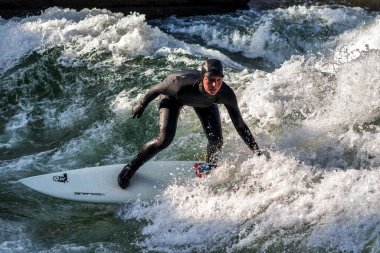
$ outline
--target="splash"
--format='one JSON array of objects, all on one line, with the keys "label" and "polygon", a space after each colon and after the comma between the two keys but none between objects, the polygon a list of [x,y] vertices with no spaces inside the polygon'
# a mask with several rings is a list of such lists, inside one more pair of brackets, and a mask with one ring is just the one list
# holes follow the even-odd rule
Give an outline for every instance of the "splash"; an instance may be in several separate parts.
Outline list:
[{"label": "splash", "polygon": [[121,215],[125,218],[149,219],[153,222],[144,228],[143,233],[148,237],[140,244],[148,250],[172,252],[214,251],[224,247],[228,253],[248,248],[263,252],[273,247],[280,247],[279,237],[287,239],[281,239],[284,249],[292,250],[322,247],[326,249],[335,249],[360,252],[364,245],[370,243],[377,235],[380,229],[378,212],[379,204],[376,200],[379,196],[379,188],[376,183],[380,176],[379,171],[362,170],[334,171],[326,171],[302,164],[288,156],[274,154],[270,162],[256,158],[249,159],[238,167],[225,163],[206,180],[202,182],[194,182],[186,186],[173,186],[165,191],[159,202],[148,208],[144,205],[137,204]]}]

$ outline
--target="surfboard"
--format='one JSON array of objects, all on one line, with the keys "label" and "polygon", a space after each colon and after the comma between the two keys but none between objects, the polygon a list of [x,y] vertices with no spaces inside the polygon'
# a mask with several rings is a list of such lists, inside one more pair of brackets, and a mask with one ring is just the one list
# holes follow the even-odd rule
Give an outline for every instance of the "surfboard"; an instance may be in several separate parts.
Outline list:
[{"label": "surfboard", "polygon": [[197,161],[151,161],[146,163],[136,172],[129,185],[125,190],[119,187],[117,181],[117,177],[124,165],[120,164],[104,166],[90,167],[46,174],[20,179],[19,182],[34,190],[44,194],[63,199],[83,202],[116,204],[129,202],[139,200],[151,200],[164,189],[174,182],[181,183],[196,176],[191,166]]}]

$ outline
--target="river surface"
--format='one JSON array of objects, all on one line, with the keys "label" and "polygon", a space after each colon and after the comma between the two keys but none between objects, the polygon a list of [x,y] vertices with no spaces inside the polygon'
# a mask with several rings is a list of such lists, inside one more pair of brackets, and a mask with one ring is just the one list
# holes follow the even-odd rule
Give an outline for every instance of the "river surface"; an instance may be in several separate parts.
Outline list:
[{"label": "river surface", "polygon": [[[51,8],[36,16],[0,20],[0,189],[0,252],[247,252],[380,252],[380,13],[357,8],[318,6],[296,7],[263,11],[251,9],[228,14],[147,20],[140,14],[125,15],[97,9],[77,11],[67,9]],[[220,106],[225,141],[222,159],[217,170],[204,180],[191,180],[183,185],[173,184],[151,202],[136,202],[117,206],[70,202],[42,195],[21,185],[18,180],[24,177],[85,167],[128,162],[145,142],[156,135],[158,127],[157,100],[151,103],[141,119],[131,119],[131,108],[150,87],[175,70],[197,69],[206,58],[219,58],[225,66],[225,80],[236,92],[242,114],[261,147],[271,153],[271,160],[255,157],[237,134],[224,107]],[[207,142],[194,111],[186,107],[182,110],[176,136],[171,146],[156,156],[155,160],[203,160]]]}]

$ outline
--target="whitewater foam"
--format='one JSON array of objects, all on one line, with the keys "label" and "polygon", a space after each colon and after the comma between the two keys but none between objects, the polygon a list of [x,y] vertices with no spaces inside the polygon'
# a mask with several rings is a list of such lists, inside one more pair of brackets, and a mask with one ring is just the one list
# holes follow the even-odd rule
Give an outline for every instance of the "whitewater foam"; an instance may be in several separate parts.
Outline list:
[{"label": "whitewater foam", "polygon": [[0,231],[0,238],[2,238],[2,240],[0,244],[0,251],[5,253],[18,252],[25,252],[27,248],[31,246],[32,242],[28,237],[28,236],[25,232],[25,227],[20,227],[20,226],[17,222],[2,220],[4,219],[0,219],[0,223],[2,228]]},{"label": "whitewater foam", "polygon": [[[137,218],[153,221],[143,229],[143,234],[148,237],[140,244],[148,250],[171,252],[184,252],[216,250],[223,245],[232,252],[246,248],[255,248],[264,252],[278,241],[278,236],[288,238],[282,242],[291,245],[296,242],[305,247],[316,248],[320,247],[359,252],[363,245],[369,243],[368,234],[376,235],[380,229],[377,211],[379,207],[378,199],[380,190],[376,183],[380,176],[379,171],[362,170],[334,171],[329,172],[298,163],[298,161],[282,155],[273,154],[270,162],[253,158],[248,160],[238,168],[223,166],[211,175],[213,183],[210,185],[208,180],[183,186],[174,185],[165,191],[158,201],[150,207],[137,204],[120,214],[126,219]],[[215,177],[219,174],[230,175],[228,179],[216,184]],[[263,245],[262,240],[267,241]]]},{"label": "whitewater foam", "polygon": [[[13,19],[1,25],[0,32],[5,39],[0,43],[1,66],[0,71],[4,72],[18,63],[21,58],[33,52],[44,53],[48,48],[63,47],[63,52],[58,59],[59,63],[67,67],[75,67],[80,66],[82,61],[89,63],[99,59],[95,56],[111,54],[111,57],[107,57],[102,64],[98,62],[88,66],[98,65],[120,65],[127,59],[139,56],[178,54],[191,54],[199,56],[205,56],[222,59],[229,66],[242,69],[241,65],[233,61],[218,51],[184,43],[163,32],[158,28],[148,25],[144,15],[133,13],[125,17],[120,13],[113,13],[107,10],[91,9],[85,9],[78,11],[54,7],[46,10],[39,16],[33,16],[22,19]],[[10,49],[9,45],[14,45]]]}]

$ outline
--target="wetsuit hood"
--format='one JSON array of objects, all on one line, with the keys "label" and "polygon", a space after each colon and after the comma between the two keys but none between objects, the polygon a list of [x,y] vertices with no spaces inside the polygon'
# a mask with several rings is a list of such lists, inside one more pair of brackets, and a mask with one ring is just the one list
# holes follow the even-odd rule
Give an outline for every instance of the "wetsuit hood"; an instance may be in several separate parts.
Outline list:
[{"label": "wetsuit hood", "polygon": [[205,76],[209,77],[216,76],[224,77],[223,71],[223,67],[222,62],[216,59],[207,59],[202,65],[201,69],[201,73],[202,77]]}]

